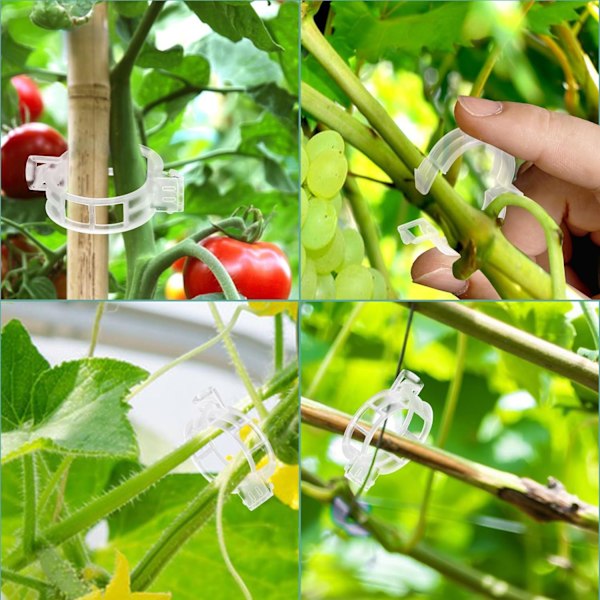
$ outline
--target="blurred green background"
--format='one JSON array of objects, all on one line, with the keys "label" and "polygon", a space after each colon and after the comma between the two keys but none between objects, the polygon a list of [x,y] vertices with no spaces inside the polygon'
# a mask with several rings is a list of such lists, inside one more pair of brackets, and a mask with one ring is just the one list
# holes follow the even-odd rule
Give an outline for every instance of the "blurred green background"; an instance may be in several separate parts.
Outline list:
[{"label": "blurred green background", "polygon": [[[598,436],[597,395],[543,369],[467,336],[464,377],[445,449],[453,454],[545,484],[549,476],[559,479],[569,491],[595,506],[598,496]],[[563,523],[538,523],[509,505],[480,490],[439,473],[435,477],[424,540],[430,548],[527,591],[557,599],[596,599],[598,594],[598,537]],[[394,379],[409,310],[393,303],[364,303],[357,313],[351,303],[303,304],[301,330],[302,394],[351,415],[374,393],[389,387]],[[443,578],[439,573],[405,556],[384,551],[374,539],[350,537],[333,523],[329,506],[303,495],[302,512],[303,597],[310,599],[341,599],[426,598],[434,600],[464,600],[476,595]],[[457,374],[457,332],[416,312],[414,316],[403,367],[414,371],[425,384],[420,396],[434,408],[434,424],[428,443],[436,445],[448,387]],[[578,304],[564,303],[480,303],[471,306],[482,312],[571,350],[593,347],[590,330]],[[429,469],[411,462],[394,474],[382,475],[364,497],[375,515],[410,537],[417,522]],[[344,463],[340,436],[302,425],[302,468],[326,480],[343,477]],[[312,390],[314,376],[338,334],[349,318],[353,318],[348,339],[337,352],[316,389]]]}]

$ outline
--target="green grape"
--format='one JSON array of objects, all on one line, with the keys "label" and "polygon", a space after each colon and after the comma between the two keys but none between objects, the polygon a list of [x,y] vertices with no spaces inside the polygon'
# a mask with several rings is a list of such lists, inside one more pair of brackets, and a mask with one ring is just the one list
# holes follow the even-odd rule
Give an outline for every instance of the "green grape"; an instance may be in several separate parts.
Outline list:
[{"label": "green grape", "polygon": [[309,190],[316,196],[323,198],[332,198],[341,190],[347,176],[348,166],[345,156],[335,151],[326,150],[320,153],[314,162],[311,161],[306,180]]},{"label": "green grape", "polygon": [[304,224],[301,229],[302,243],[307,251],[314,251],[323,248],[329,244],[334,237],[337,226],[337,216],[334,208],[330,202],[319,198],[311,198],[308,202],[308,210]]},{"label": "green grape", "polygon": [[301,163],[300,174],[301,184],[303,184],[306,178],[308,171],[310,163],[308,155],[305,149],[304,145],[302,145],[301,150]]},{"label": "green grape", "polygon": [[350,228],[342,230],[345,242],[344,251],[344,258],[343,267],[355,264],[361,264],[365,254],[365,249],[363,240],[360,234],[357,230]]},{"label": "green grape", "polygon": [[307,258],[304,262],[304,271],[301,280],[301,298],[310,300],[315,298],[316,294],[317,280],[317,275],[314,262]]},{"label": "green grape", "polygon": [[335,285],[333,276],[330,273],[325,275],[318,275],[317,279],[316,298],[318,300],[330,300],[335,298]]},{"label": "green grape", "polygon": [[336,293],[335,298],[339,300],[368,300],[372,298],[373,288],[374,284],[372,275],[368,268],[358,265],[350,265],[339,272],[335,280],[335,289]]},{"label": "green grape", "polygon": [[338,227],[333,239],[323,251],[319,251],[318,256],[313,256],[317,274],[324,275],[337,270],[342,265],[344,257],[344,245],[345,243],[343,233]]},{"label": "green grape", "polygon": [[301,189],[301,226],[303,226],[306,220],[306,218],[308,211],[308,207],[309,203],[308,201],[308,197],[304,189],[302,187]]},{"label": "green grape", "polygon": [[329,151],[334,151],[341,155],[344,153],[344,141],[341,135],[335,131],[329,130],[318,133],[308,140],[306,147],[306,152],[308,157],[311,162],[315,160],[322,152]]},{"label": "green grape", "polygon": [[369,268],[373,279],[373,291],[372,298],[376,300],[383,300],[388,298],[387,286],[385,279],[381,273],[377,269]]},{"label": "green grape", "polygon": [[343,202],[342,198],[341,193],[338,192],[334,197],[329,200],[329,201],[333,203],[335,209],[337,214],[339,215],[342,209]]}]

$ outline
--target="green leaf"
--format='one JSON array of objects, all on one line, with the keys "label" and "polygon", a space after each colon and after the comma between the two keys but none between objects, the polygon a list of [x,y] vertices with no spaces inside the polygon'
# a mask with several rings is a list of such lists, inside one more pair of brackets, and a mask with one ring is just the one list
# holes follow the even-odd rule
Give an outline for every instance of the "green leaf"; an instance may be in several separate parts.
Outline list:
[{"label": "green leaf", "polygon": [[236,42],[215,34],[209,34],[193,46],[194,50],[202,54],[209,60],[212,71],[216,73],[221,81],[237,86],[255,86],[272,82],[278,83],[282,81],[283,75],[280,66],[270,59],[269,55],[256,49],[247,39]]},{"label": "green leaf", "polygon": [[146,43],[143,47],[136,61],[136,65],[143,68],[159,68],[168,70],[178,66],[181,62],[184,54],[183,47],[179,45],[174,46],[164,51],[158,50],[153,44]]},{"label": "green leaf", "polygon": [[423,13],[386,17],[374,14],[369,2],[343,2],[336,5],[335,29],[332,38],[335,45],[346,56],[354,54],[372,63],[402,55],[418,56],[424,46],[430,51],[453,51],[455,44],[462,43],[462,26],[469,9],[469,2],[447,2],[430,9]]},{"label": "green leaf", "polygon": [[114,8],[122,17],[132,18],[140,16],[144,13],[148,5],[147,1],[141,0],[119,0],[113,3]]},{"label": "green leaf", "polygon": [[298,92],[299,55],[298,50],[298,20],[299,4],[292,2],[286,2],[280,6],[279,11],[276,17],[267,23],[268,27],[276,41],[285,49],[277,55],[288,85],[290,90],[297,96]]},{"label": "green leaf", "polygon": [[531,8],[527,16],[527,21],[530,31],[537,34],[551,34],[550,27],[563,22],[578,19],[577,9],[585,6],[588,2],[579,0],[577,1],[546,2],[542,3],[536,2]]},{"label": "green leaf", "polygon": [[249,2],[228,2],[212,0],[206,0],[201,2],[193,1],[185,2],[188,6],[198,17],[201,21],[210,26],[213,31],[235,42],[247,38],[259,49],[267,52],[278,51],[282,49],[273,39],[262,21]]},{"label": "green leaf", "polygon": [[40,0],[34,4],[30,17],[32,22],[39,27],[52,30],[71,29],[75,26],[79,26],[88,22],[92,15],[93,7],[98,0]]},{"label": "green leaf", "polygon": [[248,94],[253,98],[255,102],[272,113],[283,119],[290,120],[294,114],[294,107],[297,101],[297,97],[290,94],[290,93],[276,85],[275,83],[270,82],[266,84],[253,87],[248,90]]},{"label": "green leaf", "polygon": [[[234,494],[224,507],[224,533],[228,549],[234,564],[248,585],[254,597],[263,600],[280,600],[297,597],[298,534],[298,514],[273,498],[252,512],[247,510]],[[132,564],[139,559],[158,538],[160,534],[184,508],[207,484],[200,474],[174,474],[166,477],[140,498],[109,517],[110,548],[99,553],[97,557],[107,568],[112,565],[114,548],[124,551]],[[148,591],[171,591],[177,600],[196,600],[200,597],[198,588],[186,584],[181,577],[182,572],[201,572],[202,597],[218,599],[233,598],[239,595],[238,588],[228,573],[221,558],[213,521],[199,531],[169,563]]]},{"label": "green leaf", "polygon": [[37,378],[45,371],[49,369],[50,365],[33,344],[28,333],[20,321],[12,320],[2,329],[1,348],[2,357],[1,374],[2,404],[1,408],[2,420],[2,428],[4,435],[14,430],[33,417],[33,408],[31,402],[31,391]]},{"label": "green leaf", "polygon": [[12,76],[21,73],[33,48],[26,46],[15,41],[8,31],[3,29],[1,36],[2,60],[2,85],[5,86],[4,78]]},{"label": "green leaf", "polygon": [[28,282],[28,287],[31,293],[31,297],[34,299],[56,299],[56,289],[51,281],[48,277],[38,276]]},{"label": "green leaf", "polygon": [[27,453],[42,449],[86,455],[135,458],[137,454],[137,444],[134,432],[126,416],[130,407],[123,400],[131,387],[144,379],[147,374],[143,369],[125,362],[106,358],[93,358],[67,362],[42,373],[33,387],[30,400],[25,407],[15,405],[12,394],[6,399],[19,426],[3,436],[3,461],[8,461]]}]

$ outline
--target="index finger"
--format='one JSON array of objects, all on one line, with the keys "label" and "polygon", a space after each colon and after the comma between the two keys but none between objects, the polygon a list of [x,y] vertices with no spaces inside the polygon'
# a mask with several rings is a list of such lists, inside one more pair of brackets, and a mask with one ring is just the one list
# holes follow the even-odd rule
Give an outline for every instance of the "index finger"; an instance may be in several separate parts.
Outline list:
[{"label": "index finger", "polygon": [[455,115],[459,127],[469,135],[495,146],[518,158],[535,163],[541,170],[563,180],[594,191],[600,190],[600,126],[585,120],[531,105],[511,102],[498,102],[479,98],[460,96],[455,108]]}]

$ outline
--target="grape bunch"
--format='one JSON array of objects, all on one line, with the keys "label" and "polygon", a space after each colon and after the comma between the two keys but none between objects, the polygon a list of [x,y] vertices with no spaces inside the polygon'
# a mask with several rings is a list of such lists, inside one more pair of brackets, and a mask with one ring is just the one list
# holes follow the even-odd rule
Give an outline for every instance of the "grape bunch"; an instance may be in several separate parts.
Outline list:
[{"label": "grape bunch", "polygon": [[347,176],[348,166],[344,151],[344,141],[338,132],[328,130],[315,135],[303,144],[301,152],[301,243],[301,293],[303,299],[333,299],[356,300],[383,299],[387,297],[386,283],[380,272],[363,265],[365,249],[363,240],[358,230],[340,223],[340,214],[342,207],[341,191]]}]

